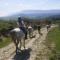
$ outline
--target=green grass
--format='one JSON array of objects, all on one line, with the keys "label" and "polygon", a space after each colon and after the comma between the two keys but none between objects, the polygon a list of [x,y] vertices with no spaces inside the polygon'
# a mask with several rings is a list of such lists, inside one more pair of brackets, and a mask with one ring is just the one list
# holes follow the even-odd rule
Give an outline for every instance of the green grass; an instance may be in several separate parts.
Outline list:
[{"label": "green grass", "polygon": [[47,39],[49,42],[54,42],[56,45],[56,51],[60,52],[60,31],[58,27],[57,28],[53,28],[48,34]]},{"label": "green grass", "polygon": [[[46,38],[46,42],[45,43],[47,47],[50,47],[48,48],[47,49],[49,50],[47,58],[48,56],[49,58],[49,60],[57,60],[57,56],[59,55],[56,55],[56,52],[60,52],[60,31],[58,27],[51,29],[48,33],[47,37]],[[56,45],[57,46],[53,49],[52,50],[50,46],[52,45],[50,44],[55,43]],[[37,55],[36,60],[40,60],[41,55]],[[40,53],[41,53],[41,52],[40,51]],[[59,58],[59,60],[60,60],[60,59]]]},{"label": "green grass", "polygon": [[[46,42],[47,42],[47,46],[49,46],[50,47],[50,45],[53,43],[55,44],[55,48],[53,48],[53,50],[51,50],[51,53],[49,54],[49,60],[57,60],[58,58],[57,57],[58,57],[58,54],[60,54],[59,52],[60,52],[60,30],[59,27],[54,28],[53,29],[49,31],[46,39]],[[57,53],[58,53],[58,54]],[[56,54],[57,54],[57,55]]]},{"label": "green grass", "polygon": [[2,42],[0,42],[0,48],[2,48],[10,44],[11,42],[11,38],[9,37],[4,37]]}]

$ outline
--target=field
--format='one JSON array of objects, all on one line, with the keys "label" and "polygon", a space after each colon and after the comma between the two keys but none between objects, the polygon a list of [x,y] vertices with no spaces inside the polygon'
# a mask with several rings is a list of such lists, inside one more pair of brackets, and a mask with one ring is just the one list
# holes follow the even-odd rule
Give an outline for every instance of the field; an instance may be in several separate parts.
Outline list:
[{"label": "field", "polygon": [[[16,21],[12,21],[14,20],[10,21],[0,20],[0,48],[2,48],[6,46],[11,43],[11,38],[9,37],[5,37],[8,36],[10,30],[8,30],[15,26],[16,28]],[[1,35],[2,37],[2,42],[1,39]]]},{"label": "field", "polygon": [[0,41],[0,48],[2,48],[10,44],[11,42],[11,38],[9,37],[3,37],[3,39],[4,40]]},{"label": "field", "polygon": [[48,33],[47,40],[50,42],[54,42],[56,45],[56,51],[60,51],[60,31],[58,27],[53,29]]},{"label": "field", "polygon": [[[55,60],[60,58],[60,31],[59,27],[55,27],[57,28],[54,28],[50,31],[49,32],[46,39],[47,43],[48,46],[51,51],[52,51],[50,55],[50,60]],[[53,49],[52,46],[52,45],[54,45]]]}]

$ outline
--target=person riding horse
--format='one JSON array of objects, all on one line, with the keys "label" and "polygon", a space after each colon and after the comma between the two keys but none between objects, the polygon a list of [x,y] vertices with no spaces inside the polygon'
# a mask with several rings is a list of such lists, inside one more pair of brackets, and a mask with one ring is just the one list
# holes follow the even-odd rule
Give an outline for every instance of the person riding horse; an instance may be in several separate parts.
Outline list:
[{"label": "person riding horse", "polygon": [[39,25],[37,26],[38,30],[38,32],[41,36],[42,35],[41,30],[41,25]]},{"label": "person riding horse", "polygon": [[47,32],[51,26],[52,25],[46,25],[47,29]]},{"label": "person riding horse", "polygon": [[[23,44],[23,48],[25,49],[25,39],[27,39],[27,32],[24,22],[21,18],[22,17],[18,17],[18,21],[17,24],[19,27],[14,28],[10,29],[10,35],[12,39],[12,40],[14,43],[16,47],[16,54],[20,51],[21,51],[22,44]],[[22,41],[23,41],[24,42],[22,42]]]},{"label": "person riding horse", "polygon": [[33,29],[31,23],[28,25],[28,31],[30,39],[31,38],[33,37]]},{"label": "person riding horse", "polygon": [[17,24],[22,31],[23,31],[25,35],[25,39],[27,39],[27,30],[24,22],[21,17],[18,17],[18,21]]}]

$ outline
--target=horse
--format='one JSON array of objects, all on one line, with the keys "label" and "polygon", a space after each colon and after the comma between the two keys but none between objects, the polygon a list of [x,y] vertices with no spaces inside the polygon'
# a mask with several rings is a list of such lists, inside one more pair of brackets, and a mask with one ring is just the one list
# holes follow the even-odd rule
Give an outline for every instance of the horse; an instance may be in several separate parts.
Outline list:
[{"label": "horse", "polygon": [[37,27],[39,35],[42,35],[41,30],[41,26],[39,24]]},{"label": "horse", "polygon": [[46,25],[47,29],[47,32],[51,26],[50,25]]},{"label": "horse", "polygon": [[20,42],[20,51],[21,49],[22,39],[24,41],[23,45],[24,43],[24,50],[25,48],[25,35],[23,31],[19,28],[15,28],[11,30],[10,33],[11,36],[14,43],[16,47],[16,55],[19,49],[18,47],[19,45]]},{"label": "horse", "polygon": [[32,26],[28,26],[28,31],[30,39],[31,38],[33,37],[33,30]]}]

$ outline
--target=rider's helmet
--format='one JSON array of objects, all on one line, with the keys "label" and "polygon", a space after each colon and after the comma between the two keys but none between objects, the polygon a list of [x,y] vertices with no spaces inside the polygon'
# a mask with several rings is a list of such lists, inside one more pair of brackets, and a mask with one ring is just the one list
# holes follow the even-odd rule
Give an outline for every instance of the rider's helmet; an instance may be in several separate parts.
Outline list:
[{"label": "rider's helmet", "polygon": [[18,21],[19,23],[23,20],[22,19],[21,17],[18,17]]}]

